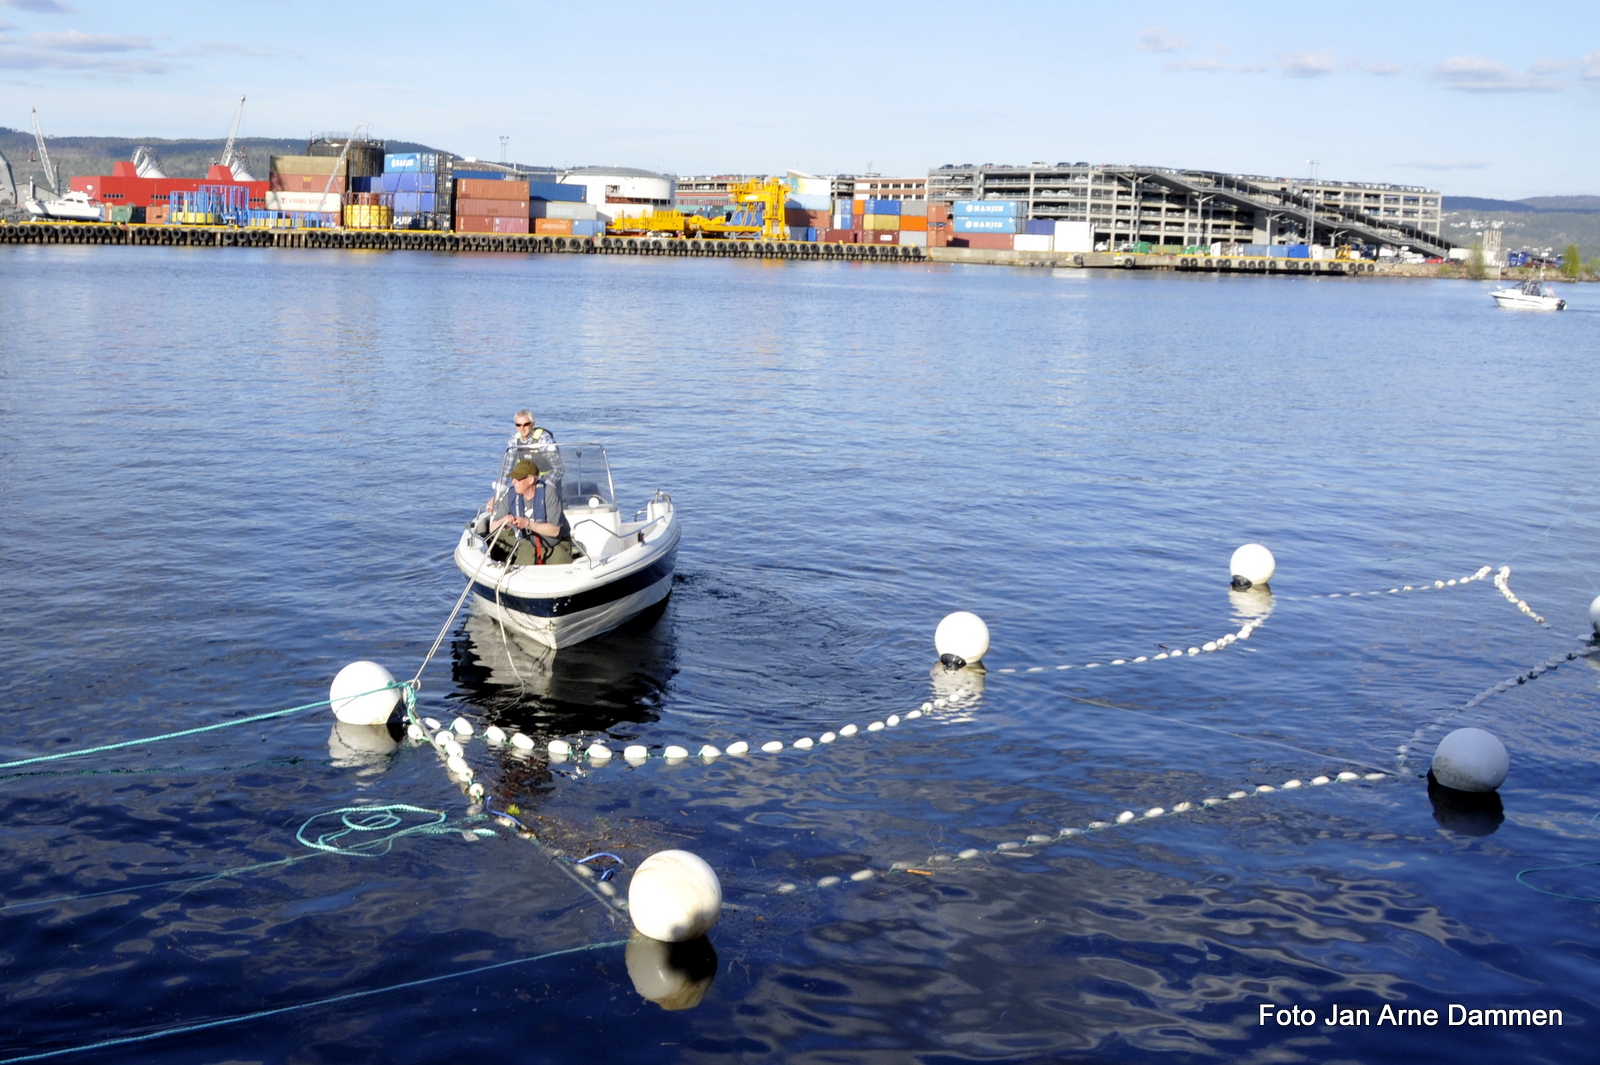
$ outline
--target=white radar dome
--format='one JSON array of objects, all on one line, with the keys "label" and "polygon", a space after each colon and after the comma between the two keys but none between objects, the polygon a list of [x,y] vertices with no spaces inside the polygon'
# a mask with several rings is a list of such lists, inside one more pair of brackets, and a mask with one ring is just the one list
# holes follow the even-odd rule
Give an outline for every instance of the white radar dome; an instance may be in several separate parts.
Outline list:
[{"label": "white radar dome", "polygon": [[976,664],[985,656],[990,647],[990,634],[986,624],[978,615],[965,611],[957,611],[944,617],[937,627],[935,635],[936,651],[941,657],[948,654],[956,656],[969,664]]},{"label": "white radar dome", "polygon": [[372,661],[358,661],[345,666],[335,677],[330,688],[331,706],[337,719],[350,724],[367,725],[385,724],[402,698],[401,693],[395,685],[395,678],[382,666]]},{"label": "white radar dome", "polygon": [[636,928],[647,937],[664,942],[683,942],[700,937],[718,922],[722,903],[722,891],[716,874],[704,860],[689,852],[681,850],[665,850],[649,856],[634,873],[628,892],[629,912]]},{"label": "white radar dome", "polygon": [[1465,792],[1492,792],[1502,784],[1508,774],[1509,758],[1506,749],[1494,735],[1480,728],[1470,727],[1456,730],[1444,738],[1436,748],[1431,767],[1435,780],[1446,787]]},{"label": "white radar dome", "polygon": [[1230,573],[1233,578],[1245,582],[1245,587],[1267,584],[1275,573],[1275,558],[1265,546],[1257,543],[1249,543],[1238,548],[1230,558]]}]

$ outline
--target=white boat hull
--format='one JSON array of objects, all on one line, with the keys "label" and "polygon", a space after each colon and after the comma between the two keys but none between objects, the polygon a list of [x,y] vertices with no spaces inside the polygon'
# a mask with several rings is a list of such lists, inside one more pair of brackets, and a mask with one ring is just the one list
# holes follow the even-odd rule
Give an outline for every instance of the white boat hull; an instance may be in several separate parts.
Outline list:
[{"label": "white boat hull", "polygon": [[47,200],[30,199],[24,204],[27,211],[37,217],[55,220],[74,221],[103,221],[103,212],[99,206],[85,201],[57,199]]},{"label": "white boat hull", "polygon": [[1563,310],[1566,305],[1564,300],[1554,296],[1530,295],[1514,289],[1493,291],[1492,295],[1498,305],[1503,308],[1519,310],[1552,311]]},{"label": "white boat hull", "polygon": [[591,567],[585,558],[567,565],[510,567],[488,560],[479,539],[469,530],[464,532],[454,554],[458,570],[473,579],[473,610],[545,646],[558,649],[580,643],[615,628],[666,598],[671,590],[679,530],[675,517],[649,530],[643,543],[634,542]]}]

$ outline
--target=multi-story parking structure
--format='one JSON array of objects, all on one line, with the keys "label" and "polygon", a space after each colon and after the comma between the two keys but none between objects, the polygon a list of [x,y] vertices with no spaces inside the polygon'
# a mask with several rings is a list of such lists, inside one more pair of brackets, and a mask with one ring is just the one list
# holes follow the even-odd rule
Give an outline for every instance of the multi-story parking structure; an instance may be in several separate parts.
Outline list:
[{"label": "multi-story parking structure", "polygon": [[1025,166],[944,166],[929,172],[927,194],[931,202],[973,199],[1006,199],[1026,202],[1028,218],[1089,222],[1096,242],[1112,248],[1132,241],[1157,245],[1199,245],[1217,241],[1260,244],[1302,242],[1334,245],[1352,243],[1398,246],[1442,256],[1455,246],[1440,235],[1440,192],[1413,186],[1251,176],[1153,167],[1057,163]]}]

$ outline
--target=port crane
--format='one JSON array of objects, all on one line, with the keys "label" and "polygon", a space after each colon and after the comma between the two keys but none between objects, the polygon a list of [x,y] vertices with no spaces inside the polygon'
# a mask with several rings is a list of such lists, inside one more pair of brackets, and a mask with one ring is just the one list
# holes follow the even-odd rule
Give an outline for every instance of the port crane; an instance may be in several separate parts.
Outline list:
[{"label": "port crane", "polygon": [[241,96],[233,123],[220,159],[219,164],[230,168],[235,181],[250,182],[255,180],[248,171],[248,159],[244,149],[236,149],[235,143],[238,130],[241,123],[246,97]]},{"label": "port crane", "polygon": [[[732,217],[712,218],[683,213],[677,210],[657,211],[641,216],[619,218],[608,224],[608,230],[615,233],[644,233],[683,237],[736,238],[778,240],[787,240],[787,228],[784,215],[789,189],[783,180],[774,178],[754,178],[728,185]],[[754,217],[757,208],[762,213],[759,222]]]},{"label": "port crane", "polygon": [[36,109],[31,109],[33,131],[35,136],[39,163],[44,173],[46,182],[56,196],[60,196],[60,177],[59,172],[52,164],[47,151],[45,140],[39,122]]}]

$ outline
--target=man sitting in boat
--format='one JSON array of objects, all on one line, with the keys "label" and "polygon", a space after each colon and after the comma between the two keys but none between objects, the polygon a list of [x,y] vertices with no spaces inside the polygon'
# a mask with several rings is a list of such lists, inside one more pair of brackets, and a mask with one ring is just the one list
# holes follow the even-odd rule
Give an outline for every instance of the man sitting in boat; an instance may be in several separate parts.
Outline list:
[{"label": "man sitting in boat", "polygon": [[496,561],[510,561],[514,566],[568,564],[572,559],[571,539],[566,527],[558,490],[547,480],[541,480],[539,466],[531,459],[521,459],[510,470],[511,491],[496,502],[489,528],[491,539],[490,557]]}]

